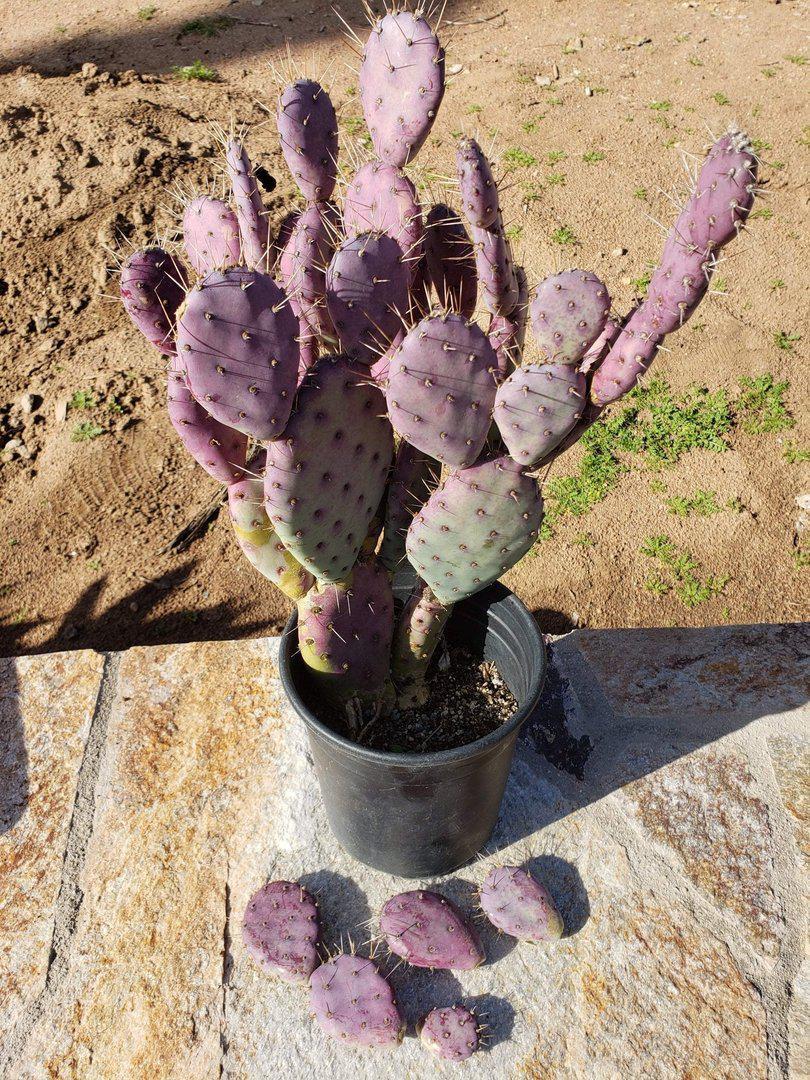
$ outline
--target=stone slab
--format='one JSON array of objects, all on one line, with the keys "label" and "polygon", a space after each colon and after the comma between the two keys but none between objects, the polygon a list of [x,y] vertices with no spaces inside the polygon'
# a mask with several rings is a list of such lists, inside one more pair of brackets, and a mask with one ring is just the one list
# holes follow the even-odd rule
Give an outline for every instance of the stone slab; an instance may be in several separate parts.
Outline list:
[{"label": "stone slab", "polygon": [[[465,1075],[497,1078],[740,1077],[796,1076],[803,1032],[801,871],[797,843],[803,766],[783,727],[775,744],[768,689],[757,706],[753,686],[745,689],[745,714],[716,719],[702,741],[692,724],[679,734],[673,713],[665,740],[657,723],[620,724],[645,707],[638,677],[626,689],[600,666],[611,644],[578,632],[556,642],[549,697],[521,738],[500,821],[486,858],[437,884],[471,913],[477,886],[494,860],[527,862],[555,895],[566,922],[567,937],[553,945],[527,947],[480,926],[489,961],[471,973],[431,973],[397,967],[391,977],[410,1027],[430,1007],[459,1000],[476,1005],[490,1027],[488,1050],[465,1065]],[[93,785],[71,820],[70,799],[43,805],[37,826],[73,906],[41,892],[30,907],[16,866],[0,880],[0,913],[14,903],[19,921],[37,914],[57,927],[48,981],[32,979],[9,1015],[7,1076],[15,1078],[266,1077],[428,1078],[457,1072],[426,1055],[411,1034],[394,1053],[361,1052],[330,1042],[309,1019],[306,994],[270,979],[249,959],[241,942],[240,921],[251,892],[273,877],[298,878],[319,898],[329,947],[368,947],[377,910],[391,893],[414,884],[372,871],[342,853],[328,831],[303,731],[285,700],[276,672],[277,639],[139,648],[109,659],[99,691],[100,658],[94,656],[96,717],[77,727],[78,750],[67,752],[74,790]],[[728,648],[725,628],[714,646],[683,639],[684,670]],[[25,829],[25,812],[4,838],[8,845]],[[47,772],[48,754],[37,753],[35,771]],[[23,664],[20,684],[25,699],[29,673]],[[666,663],[677,669],[673,642]],[[795,703],[791,730],[801,730]]]}]

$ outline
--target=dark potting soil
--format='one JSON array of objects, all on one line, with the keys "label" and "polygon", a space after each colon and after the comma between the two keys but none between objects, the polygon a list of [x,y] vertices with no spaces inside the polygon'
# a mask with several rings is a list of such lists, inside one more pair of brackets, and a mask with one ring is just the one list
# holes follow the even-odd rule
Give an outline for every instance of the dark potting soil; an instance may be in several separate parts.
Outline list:
[{"label": "dark potting soil", "polygon": [[429,698],[425,705],[407,709],[395,709],[387,715],[370,722],[357,735],[348,729],[345,718],[333,715],[325,721],[341,734],[367,747],[379,750],[406,753],[424,753],[451,749],[471,743],[495,730],[512,717],[517,707],[516,700],[501,677],[494,663],[481,660],[460,647],[450,647],[429,677]]}]

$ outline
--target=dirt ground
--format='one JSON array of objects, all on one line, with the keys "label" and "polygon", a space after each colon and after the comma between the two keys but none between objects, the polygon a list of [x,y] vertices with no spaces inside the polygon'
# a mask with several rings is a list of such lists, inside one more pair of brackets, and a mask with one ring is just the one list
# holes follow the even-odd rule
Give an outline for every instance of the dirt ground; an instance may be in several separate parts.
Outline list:
[{"label": "dirt ground", "polygon": [[[292,196],[272,123],[259,103],[274,99],[268,62],[282,59],[286,41],[312,74],[325,73],[344,118],[358,115],[352,54],[327,3],[106,0],[43,0],[23,19],[18,4],[0,0],[0,448],[0,514],[0,653],[264,634],[282,625],[288,605],[238,554],[225,514],[189,550],[178,556],[160,550],[217,488],[182,452],[165,415],[162,370],[118,305],[106,246],[141,244],[174,224],[172,186],[221,183],[209,120],[250,124],[252,153],[279,181],[267,204],[278,221]],[[539,615],[543,629],[796,620],[808,615],[806,574],[796,560],[796,497],[810,488],[807,465],[786,460],[785,445],[807,446],[808,257],[806,245],[809,153],[807,5],[798,2],[667,0],[591,4],[551,0],[450,0],[445,12],[449,68],[458,65],[422,160],[443,174],[451,170],[457,133],[496,134],[495,147],[522,149],[537,162],[516,169],[504,202],[530,282],[572,263],[593,269],[607,280],[618,310],[627,310],[636,280],[660,251],[661,235],[652,218],[670,220],[674,210],[663,193],[683,189],[680,150],[697,153],[733,119],[761,141],[766,214],[757,216],[722,268],[725,295],[710,297],[692,324],[671,339],[655,366],[677,390],[695,382],[736,395],[739,378],[770,373],[791,383],[785,399],[799,426],[783,435],[733,435],[728,453],[693,452],[654,479],[637,466],[585,518],[561,520],[553,537],[506,580]],[[651,567],[638,548],[654,534],[667,534],[711,573],[730,575],[724,593],[693,608],[643,587]],[[707,487],[739,507],[707,517],[673,517],[665,499]],[[183,30],[195,18],[215,14],[234,20],[210,39]],[[171,69],[199,60],[217,72],[217,82],[183,81]],[[553,464],[552,477],[571,473],[582,450],[576,448]],[[339,5],[350,24],[364,24],[355,0]],[[576,238],[563,248],[551,238],[564,225]]]}]

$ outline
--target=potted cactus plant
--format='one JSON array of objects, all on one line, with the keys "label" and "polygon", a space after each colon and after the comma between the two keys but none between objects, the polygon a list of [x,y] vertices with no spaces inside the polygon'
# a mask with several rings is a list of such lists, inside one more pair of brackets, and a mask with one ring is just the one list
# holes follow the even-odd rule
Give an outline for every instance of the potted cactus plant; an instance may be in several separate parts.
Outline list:
[{"label": "potted cactus plant", "polygon": [[[437,874],[464,863],[487,841],[496,820],[517,732],[539,699],[545,664],[542,637],[525,607],[497,582],[536,542],[544,509],[536,471],[573,444],[607,406],[631,390],[653,361],[664,336],[681,328],[707,291],[719,250],[738,234],[754,199],[756,160],[746,136],[734,129],[714,143],[666,242],[645,299],[626,317],[612,316],[609,289],[595,274],[577,268],[555,274],[531,289],[511,254],[491,165],[474,139],[461,140],[456,159],[458,213],[443,203],[423,208],[408,170],[436,118],[445,87],[444,52],[424,15],[397,7],[375,21],[363,51],[359,90],[375,156],[357,169],[337,206],[338,136],[335,111],[324,87],[303,77],[281,91],[276,112],[281,149],[306,203],[273,236],[248,153],[240,139],[223,140],[233,203],[202,195],[186,206],[181,235],[186,258],[157,246],[128,256],[121,273],[121,296],[134,323],[168,359],[168,416],[188,451],[207,472],[225,485],[236,538],[249,561],[296,604],[281,646],[281,672],[288,694],[308,728],[315,764],[333,831],[355,856],[375,866],[409,875]],[[411,709],[431,710],[431,662],[445,637],[494,663],[517,701],[511,718],[480,739],[434,752],[403,752],[369,745],[369,730],[394,732]],[[524,354],[527,323],[532,325],[534,360]]]}]

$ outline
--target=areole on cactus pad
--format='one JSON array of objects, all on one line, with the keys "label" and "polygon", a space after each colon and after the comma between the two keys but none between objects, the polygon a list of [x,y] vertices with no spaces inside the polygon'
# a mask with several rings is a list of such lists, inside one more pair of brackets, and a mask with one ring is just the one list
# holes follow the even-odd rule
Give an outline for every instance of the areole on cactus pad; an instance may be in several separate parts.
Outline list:
[{"label": "areole on cactus pad", "polygon": [[[754,198],[758,162],[745,135],[733,128],[713,144],[668,238],[645,299],[627,314],[611,313],[610,288],[588,269],[565,270],[531,284],[514,258],[493,165],[474,138],[461,138],[456,159],[457,199],[445,190],[434,206],[419,203],[430,182],[411,165],[432,128],[445,88],[444,52],[428,16],[398,5],[373,20],[362,54],[359,92],[374,154],[354,153],[355,173],[340,186],[336,113],[323,83],[303,74],[280,90],[276,116],[280,148],[306,204],[274,217],[274,230],[244,138],[222,139],[232,198],[198,195],[184,209],[183,244],[190,268],[171,250],[155,246],[128,256],[121,270],[121,295],[133,323],[170,362],[168,413],[186,448],[205,470],[228,487],[228,503],[238,543],[258,571],[298,603],[301,658],[332,699],[361,720],[425,698],[427,670],[455,604],[507,572],[536,543],[544,506],[535,472],[574,443],[604,407],[632,389],[661,349],[664,336],[682,326],[706,294],[718,255],[744,225]],[[418,576],[409,597],[395,606],[391,580],[405,557]],[[399,1028],[394,1006],[388,1000],[375,1037],[395,1042]],[[343,956],[333,963],[337,986],[358,960]],[[527,316],[532,330],[524,364]],[[355,1037],[351,1023],[338,1036]]]}]

